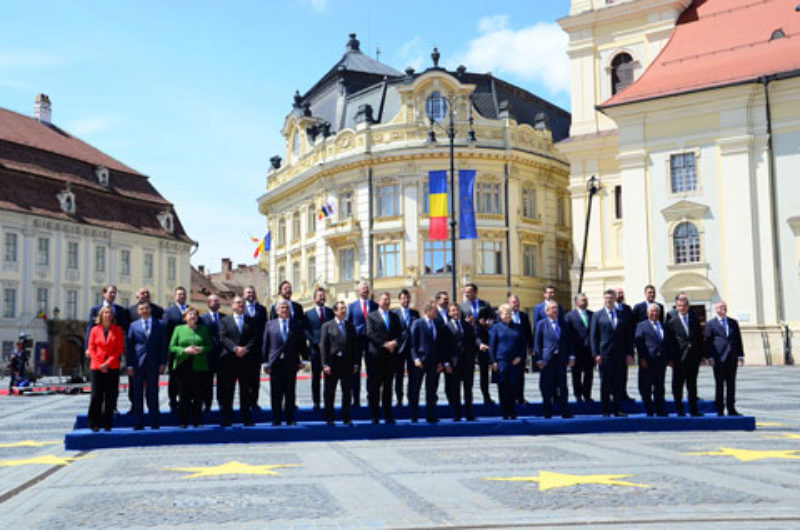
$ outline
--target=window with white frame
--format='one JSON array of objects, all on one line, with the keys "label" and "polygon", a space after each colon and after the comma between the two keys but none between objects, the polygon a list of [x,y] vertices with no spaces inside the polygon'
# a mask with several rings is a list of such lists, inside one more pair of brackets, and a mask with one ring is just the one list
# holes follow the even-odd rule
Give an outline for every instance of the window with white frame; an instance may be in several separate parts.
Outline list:
[{"label": "window with white frame", "polygon": [[50,239],[41,237],[37,239],[37,255],[36,260],[37,266],[49,266],[50,262]]},{"label": "window with white frame", "polygon": [[143,277],[148,280],[152,280],[154,276],[154,257],[152,253],[145,253],[143,261]]},{"label": "window with white frame", "polygon": [[316,258],[314,256],[307,258],[307,287],[310,289],[314,287],[316,283],[317,274],[316,269]]},{"label": "window with white frame", "polygon": [[71,241],[67,243],[67,269],[77,270],[79,266],[79,243]]},{"label": "window with white frame", "polygon": [[48,309],[49,305],[49,289],[45,287],[38,287],[36,290],[36,306],[37,312],[47,314]]},{"label": "window with white frame", "polygon": [[344,191],[339,194],[338,199],[338,205],[339,219],[342,220],[349,219],[353,214],[353,191]]},{"label": "window with white frame", "polygon": [[[421,193],[422,199],[420,202],[420,206],[422,207],[422,214],[430,214],[430,198],[428,180],[424,179]],[[448,213],[451,207],[451,196],[450,191],[448,186],[448,191],[446,195],[446,200]]]},{"label": "window with white frame", "polygon": [[106,247],[102,246],[95,247],[95,272],[101,273],[105,272],[106,268]]},{"label": "window with white frame", "polygon": [[501,214],[502,210],[501,191],[502,187],[500,183],[490,182],[477,182],[475,188],[476,197],[475,204],[477,213],[486,214]]},{"label": "window with white frame", "polygon": [[557,262],[558,268],[557,273],[559,281],[567,281],[569,276],[569,270],[568,255],[566,250],[558,250],[557,257]]},{"label": "window with white frame", "polygon": [[286,266],[281,264],[278,268],[278,281],[281,282],[285,280],[286,280]]},{"label": "window with white frame", "polygon": [[17,263],[18,259],[18,235],[15,233],[9,233],[11,232],[5,234],[5,244],[4,261],[7,263]]},{"label": "window with white frame", "polygon": [[674,154],[670,156],[670,184],[672,193],[682,193],[696,191],[698,182],[697,178],[696,161],[696,156],[694,152],[688,152],[686,153]]},{"label": "window with white frame", "polygon": [[696,225],[690,222],[684,222],[677,225],[673,232],[674,254],[675,264],[695,263],[699,263],[701,259],[699,230]]},{"label": "window with white frame", "polygon": [[395,242],[379,244],[377,249],[378,259],[378,266],[377,277],[382,278],[395,277],[400,276],[402,272],[401,251],[401,247],[400,243]]},{"label": "window with white frame", "polygon": [[130,274],[131,255],[130,250],[126,249],[120,249],[120,276],[129,276]]},{"label": "window with white frame", "polygon": [[536,277],[538,272],[538,246],[534,244],[523,244],[523,275],[527,277]]},{"label": "window with white frame", "polygon": [[292,241],[295,242],[300,240],[301,236],[301,215],[299,211],[295,211],[292,216]]},{"label": "window with white frame", "polygon": [[340,282],[349,281],[353,281],[355,277],[355,253],[353,248],[343,248],[338,251],[338,258],[339,280]]},{"label": "window with white frame", "polygon": [[16,288],[3,288],[3,318],[16,318]]},{"label": "window with white frame", "polygon": [[294,137],[293,140],[293,158],[295,161],[299,159],[300,153],[300,135],[299,131],[295,131]]},{"label": "window with white frame", "polygon": [[292,261],[292,276],[291,281],[294,288],[300,289],[301,283],[301,266],[300,261]]},{"label": "window with white frame", "polygon": [[452,246],[450,240],[442,241],[437,240],[433,241],[429,240],[424,240],[424,270],[425,274],[440,274],[452,272]]},{"label": "window with white frame", "polygon": [[479,240],[479,254],[482,274],[503,274],[503,242],[499,241],[485,240]]},{"label": "window with white frame", "polygon": [[98,305],[102,305],[104,301],[103,293],[100,291],[96,291],[95,293],[94,291],[94,296],[93,305],[97,306]]},{"label": "window with white frame", "polygon": [[398,184],[387,185],[379,186],[376,191],[376,209],[377,217],[389,217],[396,216],[401,214],[401,186]]},{"label": "window with white frame", "polygon": [[534,189],[530,188],[523,188],[522,193],[522,203],[523,217],[529,219],[537,219],[536,204],[536,193]]},{"label": "window with white frame", "polygon": [[177,273],[176,269],[177,267],[176,257],[168,257],[167,262],[167,276],[168,281],[175,281]]},{"label": "window with white frame", "polygon": [[282,217],[278,220],[277,237],[277,246],[280,247],[286,245],[286,220]]},{"label": "window with white frame", "polygon": [[78,291],[73,289],[66,290],[66,318],[70,320],[76,320],[78,313]]},{"label": "window with white frame", "polygon": [[317,212],[315,207],[313,204],[308,206],[306,214],[307,216],[307,235],[311,235],[315,233],[317,228]]}]

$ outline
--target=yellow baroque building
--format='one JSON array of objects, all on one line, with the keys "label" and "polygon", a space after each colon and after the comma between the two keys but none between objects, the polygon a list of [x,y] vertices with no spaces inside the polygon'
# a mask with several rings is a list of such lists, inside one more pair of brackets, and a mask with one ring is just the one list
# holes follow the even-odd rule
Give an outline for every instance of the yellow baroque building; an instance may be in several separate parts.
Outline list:
[{"label": "yellow baroque building", "polygon": [[[455,187],[458,191],[458,170],[476,170],[474,198],[478,239],[456,241],[456,263],[460,302],[464,284],[474,281],[480,288],[480,296],[495,305],[504,301],[509,293],[519,294],[523,307],[530,309],[540,301],[543,287],[553,283],[568,303],[572,252],[568,161],[552,145],[568,134],[570,114],[522,89],[487,74],[470,73],[462,66],[453,72],[438,67],[438,51],[433,53],[434,66],[418,73],[409,68],[402,73],[362,54],[354,33],[341,60],[304,95],[296,94],[293,111],[287,116],[281,133],[286,140],[285,164],[280,156],[273,157],[265,192],[257,201],[271,233],[271,251],[261,254],[261,266],[269,272],[269,295],[276,296],[280,281],[292,281],[296,300],[308,305],[317,285],[329,290],[328,300],[353,300],[359,283],[368,281],[374,292],[389,291],[394,297],[404,287],[412,293],[414,306],[441,290],[451,291],[452,269],[450,241],[429,241],[428,172],[450,169],[450,148],[447,129],[453,111]],[[333,212],[320,216],[324,206]],[[468,141],[472,131],[476,141]]]}]

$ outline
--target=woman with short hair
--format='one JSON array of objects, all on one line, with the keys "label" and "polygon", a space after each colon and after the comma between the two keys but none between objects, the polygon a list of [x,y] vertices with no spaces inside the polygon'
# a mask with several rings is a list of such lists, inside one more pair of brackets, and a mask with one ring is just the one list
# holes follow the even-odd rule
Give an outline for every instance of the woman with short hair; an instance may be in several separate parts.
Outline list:
[{"label": "woman with short hair", "polygon": [[176,327],[173,332],[169,348],[174,357],[172,368],[177,377],[179,398],[178,413],[181,428],[187,428],[190,418],[195,428],[202,425],[201,416],[204,396],[203,387],[205,373],[209,370],[207,354],[212,350],[212,343],[208,329],[203,325],[199,325],[199,312],[192,306],[188,306],[183,313],[184,324]]},{"label": "woman with short hair", "polygon": [[91,359],[90,367],[91,373],[91,396],[88,414],[89,427],[96,433],[101,427],[106,431],[110,431],[112,427],[114,411],[118,397],[120,359],[124,350],[125,341],[122,328],[116,323],[113,311],[111,306],[104,306],[98,313],[89,336],[87,357]]}]

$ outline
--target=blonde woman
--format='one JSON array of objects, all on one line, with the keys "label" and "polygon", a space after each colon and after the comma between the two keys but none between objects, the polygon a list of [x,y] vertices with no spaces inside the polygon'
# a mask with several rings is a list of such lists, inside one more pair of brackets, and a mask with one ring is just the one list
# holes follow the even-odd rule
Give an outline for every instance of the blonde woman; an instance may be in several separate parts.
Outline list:
[{"label": "blonde woman", "polygon": [[188,306],[183,313],[184,325],[180,325],[175,328],[171,338],[169,350],[174,357],[172,369],[177,377],[179,399],[178,412],[181,428],[187,428],[190,419],[195,427],[202,426],[201,415],[204,395],[203,386],[205,373],[209,370],[207,355],[212,349],[211,338],[207,328],[199,323],[199,312],[192,306]]},{"label": "blonde woman", "polygon": [[95,320],[95,324],[90,333],[89,338],[87,355],[91,360],[91,396],[88,417],[89,426],[95,433],[102,427],[106,432],[112,429],[113,415],[118,396],[120,359],[124,350],[125,341],[122,328],[116,322],[111,305],[101,308]]}]

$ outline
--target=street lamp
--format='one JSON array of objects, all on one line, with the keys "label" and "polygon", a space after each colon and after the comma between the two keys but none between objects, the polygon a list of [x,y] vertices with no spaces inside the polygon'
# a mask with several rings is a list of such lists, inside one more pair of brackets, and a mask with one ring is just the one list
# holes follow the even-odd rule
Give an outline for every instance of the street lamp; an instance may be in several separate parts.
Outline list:
[{"label": "street lamp", "polygon": [[593,197],[599,190],[598,178],[593,174],[588,180],[586,184],[589,200],[586,217],[584,238],[580,271],[579,284],[577,293],[581,293],[582,289],[584,274],[586,259],[587,246],[592,204]]},{"label": "street lamp", "polygon": [[[446,133],[449,139],[450,185],[450,219],[451,255],[452,291],[453,300],[457,299],[456,235],[455,198],[455,181],[454,154],[456,106],[459,101],[459,96],[447,97],[437,91],[431,94],[426,103],[426,111],[430,125],[427,141],[429,146],[435,146],[437,142],[435,131],[436,126],[441,127]],[[473,125],[472,107],[469,103],[469,129],[466,140],[469,145],[477,141]],[[446,129],[439,124],[444,118],[449,114],[449,122]],[[438,63],[438,50],[434,49],[433,58],[436,66]]]}]

